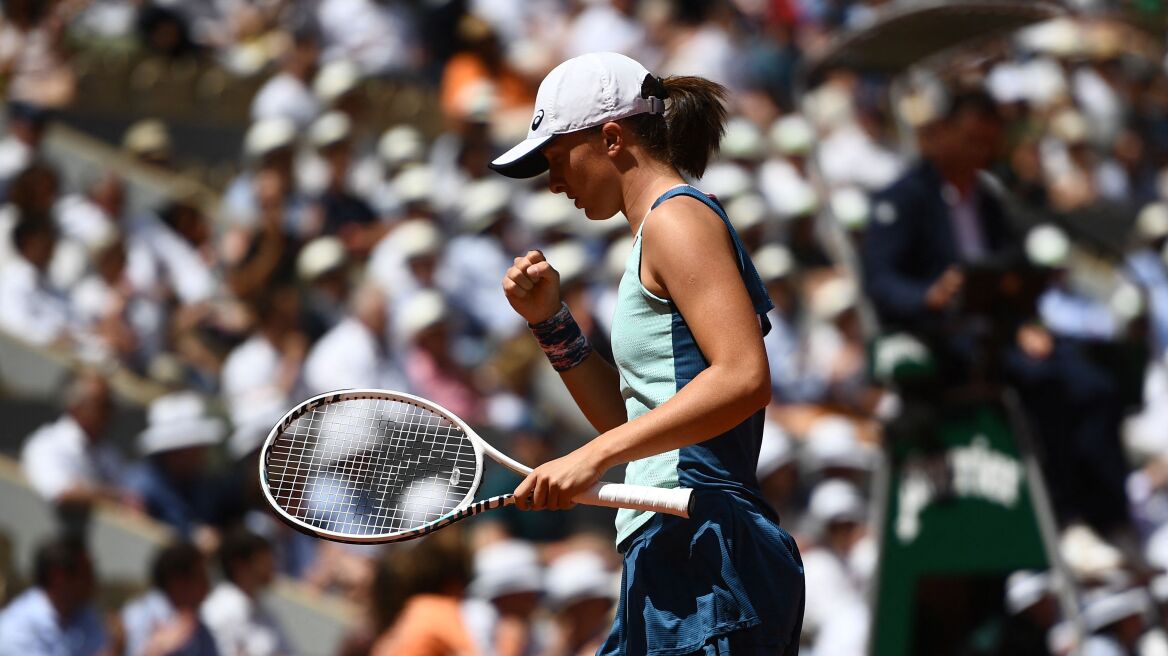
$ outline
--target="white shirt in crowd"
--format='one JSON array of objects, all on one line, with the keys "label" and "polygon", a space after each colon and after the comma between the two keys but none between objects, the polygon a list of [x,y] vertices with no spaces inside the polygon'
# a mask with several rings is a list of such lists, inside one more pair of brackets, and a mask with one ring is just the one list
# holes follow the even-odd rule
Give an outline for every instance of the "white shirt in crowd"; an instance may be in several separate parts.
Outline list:
[{"label": "white shirt in crowd", "polygon": [[103,653],[106,646],[106,634],[101,618],[92,606],[83,608],[67,623],[63,623],[45,592],[40,587],[33,587],[17,597],[0,614],[0,656],[96,656]]},{"label": "white shirt in crowd", "polygon": [[348,59],[354,61],[365,75],[374,75],[411,68],[415,65],[413,29],[407,13],[399,2],[377,2],[373,0],[323,0],[319,6],[317,17],[324,36],[324,60]]},{"label": "white shirt in crowd", "polygon": [[256,94],[251,107],[252,121],[281,117],[290,119],[301,128],[307,128],[320,113],[321,109],[319,102],[309,86],[291,74],[284,72],[274,76],[266,82]]},{"label": "white shirt in crowd", "polygon": [[192,304],[207,300],[215,293],[218,284],[213,272],[194,247],[154,216],[147,216],[134,221],[129,228],[126,273],[135,290],[153,295],[161,281],[172,289],[184,305]]},{"label": "white shirt in crowd", "polygon": [[220,654],[224,656],[273,656],[292,653],[283,630],[263,605],[251,599],[239,587],[228,581],[223,581],[216,586],[201,606],[200,617],[212,634]]},{"label": "white shirt in crowd", "polygon": [[279,406],[287,405],[284,391],[279,389],[274,383],[278,377],[281,364],[281,354],[266,337],[258,334],[252,336],[230,352],[221,371],[221,389],[233,423],[238,426],[254,415],[254,407],[259,403],[273,403],[273,399],[280,398]]},{"label": "white shirt in crowd", "polygon": [[28,437],[22,449],[21,458],[22,469],[31,486],[43,497],[51,500],[73,487],[80,485],[96,486],[117,481],[123,472],[124,465],[121,456],[112,446],[104,444],[94,445],[71,415],[65,414],[55,421],[39,428]]},{"label": "white shirt in crowd", "polygon": [[376,335],[357,319],[348,317],[322,336],[314,345],[306,357],[304,368],[304,383],[310,395],[343,388],[370,388],[406,390],[406,378],[399,366],[392,360],[386,348],[383,336]]},{"label": "white shirt in crowd", "polygon": [[57,224],[63,236],[73,239],[91,249],[108,243],[116,237],[118,232],[117,218],[109,216],[104,210],[85,196],[80,194],[72,194],[59,199],[54,209]]},{"label": "white shirt in crowd", "polygon": [[0,269],[0,328],[34,344],[47,345],[66,335],[70,327],[68,299],[50,284],[46,277],[40,274],[33,265],[19,256],[15,256]]},{"label": "white shirt in crowd", "polygon": [[479,235],[459,235],[451,239],[442,259],[437,276],[440,285],[460,307],[465,309],[495,337],[507,338],[523,327],[522,319],[510,306],[499,284],[512,262],[497,239]]},{"label": "white shirt in crowd", "polygon": [[804,620],[805,632],[813,634],[812,651],[816,656],[858,656],[865,653],[870,619],[862,584],[848,566],[835,554],[827,549],[819,548],[810,550],[803,554],[807,593]]},{"label": "white shirt in crowd", "polygon": [[0,181],[7,182],[13,178],[31,163],[34,154],[32,150],[27,144],[13,136],[10,135],[0,140]]},{"label": "white shirt in crowd", "polygon": [[568,58],[594,52],[618,52],[629,56],[653,70],[655,62],[660,59],[659,54],[650,50],[647,37],[643,25],[631,17],[617,10],[610,3],[600,3],[590,5],[574,18],[567,32],[564,57]]},{"label": "white shirt in crowd", "polygon": [[[129,602],[122,608],[121,619],[124,635],[126,656],[143,656],[152,637],[162,628],[176,619],[177,611],[165,594],[155,588]],[[203,656],[217,656],[213,638],[205,624],[197,627],[194,633],[181,650],[181,654],[191,653]]]}]

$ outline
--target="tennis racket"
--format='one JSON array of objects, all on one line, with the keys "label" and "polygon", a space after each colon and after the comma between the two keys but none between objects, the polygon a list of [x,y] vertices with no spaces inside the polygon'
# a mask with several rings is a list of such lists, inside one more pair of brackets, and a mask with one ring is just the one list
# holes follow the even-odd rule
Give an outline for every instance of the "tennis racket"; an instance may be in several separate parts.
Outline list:
[{"label": "tennis racket", "polygon": [[[270,432],[259,455],[260,480],[266,499],[281,518],[299,531],[328,540],[351,543],[379,543],[400,541],[420,537],[468,517],[515,503],[512,493],[473,501],[482,477],[484,454],[523,477],[533,470],[495,449],[455,415],[435,403],[412,395],[385,390],[355,389],[330,392],[308,399],[287,413]],[[668,489],[601,482],[574,500],[582,504],[663,512],[688,518],[693,490]]]}]

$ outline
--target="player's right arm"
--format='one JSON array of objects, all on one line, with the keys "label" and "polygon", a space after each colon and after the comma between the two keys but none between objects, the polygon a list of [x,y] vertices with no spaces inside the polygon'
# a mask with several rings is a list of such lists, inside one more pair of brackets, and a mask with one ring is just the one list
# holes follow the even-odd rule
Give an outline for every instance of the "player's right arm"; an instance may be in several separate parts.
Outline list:
[{"label": "player's right arm", "polygon": [[[619,377],[615,369],[593,350],[581,364],[559,374],[581,411],[597,431],[602,433],[626,422],[627,416],[620,390]],[[513,309],[533,325],[548,319],[561,308],[559,274],[544,258],[541,252],[533,250],[521,257],[515,258],[513,266],[508,269],[503,281],[504,292]]]}]

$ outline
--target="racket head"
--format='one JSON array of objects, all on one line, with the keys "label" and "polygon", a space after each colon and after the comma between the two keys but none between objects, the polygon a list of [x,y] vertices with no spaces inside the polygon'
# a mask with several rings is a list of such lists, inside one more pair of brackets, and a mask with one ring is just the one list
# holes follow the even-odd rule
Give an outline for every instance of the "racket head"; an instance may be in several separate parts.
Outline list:
[{"label": "racket head", "polygon": [[268,503],[279,518],[300,532],[337,542],[365,544],[401,541],[427,534],[470,505],[482,479],[483,442],[461,419],[435,403],[410,394],[380,389],[349,389],[322,393],[295,406],[272,428],[261,449],[259,461],[260,484]]}]

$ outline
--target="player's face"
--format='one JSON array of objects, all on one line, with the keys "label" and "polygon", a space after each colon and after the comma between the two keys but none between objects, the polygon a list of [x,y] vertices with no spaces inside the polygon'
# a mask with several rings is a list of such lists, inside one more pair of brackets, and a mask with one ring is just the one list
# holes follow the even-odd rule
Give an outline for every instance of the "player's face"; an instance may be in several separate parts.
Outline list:
[{"label": "player's face", "polygon": [[542,150],[549,164],[549,189],[554,193],[565,193],[591,220],[604,220],[610,218],[620,210],[619,182],[617,173],[606,151],[603,133],[598,129],[588,129],[560,136]]}]

